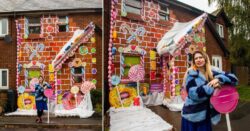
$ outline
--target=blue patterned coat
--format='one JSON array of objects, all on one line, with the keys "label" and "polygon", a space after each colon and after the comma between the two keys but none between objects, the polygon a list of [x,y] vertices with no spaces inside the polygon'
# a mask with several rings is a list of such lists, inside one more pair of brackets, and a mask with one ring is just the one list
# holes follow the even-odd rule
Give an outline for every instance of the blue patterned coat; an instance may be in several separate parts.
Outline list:
[{"label": "blue patterned coat", "polygon": [[47,86],[47,88],[51,88],[51,86],[47,83],[43,83],[42,86],[40,84],[36,84],[35,87],[35,92],[36,108],[39,110],[47,110],[47,98],[44,94],[44,87]]},{"label": "blue patterned coat", "polygon": [[[213,107],[210,103],[210,98],[213,93],[214,89],[214,88],[207,85],[208,83],[204,75],[197,70],[190,69],[187,73],[187,76],[185,84],[186,89],[188,93],[188,97],[186,98],[184,106],[182,110],[182,117],[192,122],[200,122],[206,119],[211,119],[212,124],[217,124],[220,120],[221,116]],[[226,84],[236,85],[238,81],[235,75],[218,70],[219,69],[212,68],[212,71],[214,78],[218,78],[221,85]]]}]

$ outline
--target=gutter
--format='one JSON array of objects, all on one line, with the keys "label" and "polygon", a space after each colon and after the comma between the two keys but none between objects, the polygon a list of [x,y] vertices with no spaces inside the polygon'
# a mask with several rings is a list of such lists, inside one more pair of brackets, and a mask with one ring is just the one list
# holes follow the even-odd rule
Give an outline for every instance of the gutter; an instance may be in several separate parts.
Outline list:
[{"label": "gutter", "polygon": [[62,14],[79,13],[93,13],[100,12],[98,13],[102,12],[102,8],[93,8],[87,9],[89,8],[80,9],[81,8],[77,9],[65,9],[49,10],[40,10],[24,11],[20,11],[4,12],[0,12],[0,17],[13,16],[31,15],[36,15],[49,14],[53,14],[51,15],[56,14],[54,15]]}]

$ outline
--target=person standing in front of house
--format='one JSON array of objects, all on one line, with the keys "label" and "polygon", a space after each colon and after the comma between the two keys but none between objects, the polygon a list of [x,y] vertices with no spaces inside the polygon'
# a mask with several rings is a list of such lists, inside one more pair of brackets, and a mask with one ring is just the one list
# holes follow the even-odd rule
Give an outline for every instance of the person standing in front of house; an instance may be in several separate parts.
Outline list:
[{"label": "person standing in front of house", "polygon": [[215,88],[220,88],[224,84],[229,84],[236,85],[238,81],[235,75],[221,71],[217,69],[217,70],[211,67],[208,55],[201,51],[195,51],[193,54],[192,67],[188,69],[185,75],[184,80],[184,85],[186,90],[188,94],[187,98],[186,98],[184,106],[182,110],[182,118],[181,131],[212,131],[212,124],[217,124],[220,120],[221,116],[219,112],[216,111],[210,103],[210,98],[213,93]]},{"label": "person standing in front of house", "polygon": [[42,118],[41,118],[43,114],[43,112],[45,109],[46,111],[48,107],[47,106],[47,98],[44,94],[44,90],[47,88],[51,88],[51,87],[48,83],[44,82],[44,78],[41,76],[39,76],[39,83],[35,85],[35,97],[36,105],[37,113],[37,117],[36,122],[38,123],[42,123]]}]

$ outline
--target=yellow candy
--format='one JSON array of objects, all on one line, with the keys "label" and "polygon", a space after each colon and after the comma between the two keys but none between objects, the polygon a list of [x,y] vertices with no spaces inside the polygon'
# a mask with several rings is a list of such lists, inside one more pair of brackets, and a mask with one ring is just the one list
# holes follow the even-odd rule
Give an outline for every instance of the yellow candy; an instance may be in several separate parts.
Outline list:
[{"label": "yellow candy", "polygon": [[[27,94],[29,93],[25,93],[18,96],[17,104],[19,109],[24,109],[29,110],[34,108],[35,106],[35,97],[31,95]],[[27,100],[31,101],[29,102],[31,103],[27,103],[25,104],[26,99]]]},{"label": "yellow candy", "polygon": [[117,108],[122,107],[122,106],[119,99],[117,89],[115,88],[119,88],[118,89],[121,95],[121,93],[128,93],[129,95],[129,97],[122,100],[123,106],[125,107],[129,107],[132,103],[133,105],[133,100],[136,96],[137,98],[137,94],[135,89],[133,88],[127,87],[116,87],[112,89],[109,94],[109,101],[111,106]]}]

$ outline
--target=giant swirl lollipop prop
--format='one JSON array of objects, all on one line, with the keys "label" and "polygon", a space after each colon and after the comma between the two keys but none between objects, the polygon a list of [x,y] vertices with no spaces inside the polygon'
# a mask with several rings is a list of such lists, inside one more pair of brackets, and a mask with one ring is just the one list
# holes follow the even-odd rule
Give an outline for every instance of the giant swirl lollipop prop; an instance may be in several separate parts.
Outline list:
[{"label": "giant swirl lollipop prop", "polygon": [[50,123],[49,114],[50,114],[49,111],[50,105],[49,101],[53,95],[53,90],[51,89],[47,89],[44,91],[44,95],[48,98],[48,112],[47,123]]},{"label": "giant swirl lollipop prop", "polygon": [[238,103],[239,95],[235,87],[230,85],[223,85],[221,89],[215,89],[215,90],[211,98],[210,99],[211,104],[212,104],[217,111],[221,113],[226,114],[226,119],[228,130],[229,131],[231,131],[231,126],[229,117],[229,113],[233,111],[236,107]]},{"label": "giant swirl lollipop prop", "polygon": [[144,80],[145,72],[144,67],[141,65],[135,65],[131,67],[128,73],[129,79],[132,81],[137,82],[137,95],[140,99],[139,92],[139,84],[141,83],[138,83],[142,80]]}]

